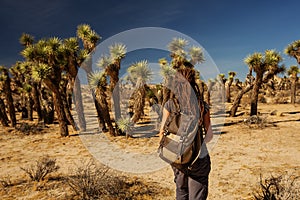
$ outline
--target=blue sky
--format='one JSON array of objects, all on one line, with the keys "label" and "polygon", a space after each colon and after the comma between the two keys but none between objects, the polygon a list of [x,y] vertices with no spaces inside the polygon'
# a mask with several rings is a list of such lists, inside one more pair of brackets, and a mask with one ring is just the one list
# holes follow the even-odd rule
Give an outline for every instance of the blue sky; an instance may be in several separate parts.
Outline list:
[{"label": "blue sky", "polygon": [[78,0],[30,0],[26,1],[8,0],[0,0],[0,20],[1,30],[0,65],[10,66],[18,60],[22,59],[19,54],[22,48],[18,41],[23,32],[31,34],[37,39],[55,36],[62,38],[75,36],[77,25],[84,23],[90,24],[93,29],[101,36],[103,40],[121,32],[135,28],[146,27],[160,27],[178,31],[192,38],[204,47],[216,64],[222,74],[230,71],[237,71],[239,79],[244,79],[248,69],[243,61],[246,56],[255,52],[263,52],[268,49],[275,49],[281,53],[284,59],[282,63],[289,67],[297,64],[295,59],[287,57],[283,52],[284,48],[293,41],[300,39],[299,12],[300,2],[296,0],[213,0],[208,1],[194,0],[179,1],[175,0],[106,0],[92,0],[88,1]]}]

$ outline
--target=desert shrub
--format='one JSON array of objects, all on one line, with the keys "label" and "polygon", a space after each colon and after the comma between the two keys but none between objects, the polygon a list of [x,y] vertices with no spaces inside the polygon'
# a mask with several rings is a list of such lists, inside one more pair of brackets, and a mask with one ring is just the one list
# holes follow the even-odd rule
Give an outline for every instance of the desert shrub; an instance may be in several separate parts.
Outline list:
[{"label": "desert shrub", "polygon": [[260,178],[259,189],[255,192],[254,196],[255,200],[298,200],[300,196],[300,177],[292,175],[285,174],[276,177],[272,176],[263,180],[262,175]]},{"label": "desert shrub", "polygon": [[245,119],[244,118],[244,123],[250,127],[251,128],[262,128],[266,127],[267,123],[267,116],[261,116],[253,115],[249,117]]},{"label": "desert shrub", "polygon": [[117,122],[118,127],[122,132],[126,134],[126,138],[128,138],[131,134],[133,130],[133,124],[130,119],[131,118],[122,118],[124,117],[120,118],[121,119],[117,120],[116,124]]},{"label": "desert shrub", "polygon": [[60,167],[56,165],[56,160],[54,159],[52,159],[48,156],[44,156],[37,160],[35,165],[31,165],[31,166],[27,168],[23,168],[21,167],[22,170],[25,171],[32,181],[38,181],[44,180],[45,177],[49,174],[53,172],[56,172],[59,168]]},{"label": "desert shrub", "polygon": [[273,99],[273,103],[278,104],[287,104],[288,102],[289,101],[287,97],[276,97]]},{"label": "desert shrub", "polygon": [[45,127],[43,123],[34,124],[32,123],[23,122],[16,125],[16,130],[17,130],[21,133],[26,135],[33,134],[38,134],[42,133],[43,128]]},{"label": "desert shrub", "polygon": [[265,95],[263,96],[259,96],[259,100],[257,100],[261,103],[267,103],[267,99],[266,99]]},{"label": "desert shrub", "polygon": [[90,199],[98,199],[101,195],[105,195],[109,192],[105,190],[107,189],[101,187],[99,183],[103,182],[103,178],[106,174],[108,170],[108,169],[104,168],[100,168],[96,166],[93,162],[88,162],[86,165],[78,166],[75,172],[75,174],[67,178],[67,183],[76,194],[81,199],[85,200]]},{"label": "desert shrub", "polygon": [[121,176],[116,176],[109,172],[109,168],[102,166],[97,166],[94,162],[90,161],[85,163],[84,162],[81,166],[77,166],[73,175],[66,178],[67,183],[75,194],[78,199],[87,200],[94,200],[98,199],[105,200],[114,200],[133,199],[131,200],[140,199],[153,199],[153,195],[158,195],[153,191],[156,190],[139,180]]}]

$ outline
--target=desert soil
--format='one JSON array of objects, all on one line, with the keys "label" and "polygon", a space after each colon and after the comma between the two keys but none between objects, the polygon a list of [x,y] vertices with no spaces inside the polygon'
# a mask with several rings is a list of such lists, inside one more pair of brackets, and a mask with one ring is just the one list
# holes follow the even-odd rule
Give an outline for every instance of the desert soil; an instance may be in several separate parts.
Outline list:
[{"label": "desert soil", "polygon": [[[300,148],[300,139],[299,135],[300,125],[300,105],[282,104],[259,104],[259,112],[264,121],[259,124],[246,124],[243,119],[248,118],[248,107],[239,107],[239,117],[226,117],[224,123],[216,121],[218,116],[212,115],[215,133],[214,139],[209,146],[212,165],[212,169],[209,178],[209,200],[227,200],[239,199],[248,200],[253,199],[253,194],[259,183],[261,177],[277,176],[285,173],[300,176],[300,158],[299,154]],[[65,199],[71,191],[66,185],[39,185],[35,183],[30,183],[28,177],[20,167],[24,168],[34,164],[39,157],[47,155],[55,159],[60,168],[53,176],[60,177],[70,173],[78,164],[90,159],[100,162],[88,146],[85,140],[76,133],[71,131],[70,137],[60,138],[57,124],[42,128],[35,133],[25,134],[12,128],[0,128],[0,180],[4,183],[11,183],[11,186],[4,187],[0,185],[0,193],[1,199]],[[143,180],[161,190],[161,195],[153,194],[152,199],[175,199],[175,187],[171,168],[167,166],[148,172],[140,173],[128,172],[114,169],[110,169],[110,173],[135,179]],[[112,142],[125,147],[129,145],[131,150],[142,153],[154,152],[157,147],[158,137],[152,137],[126,138],[122,137],[110,138]],[[89,139],[95,140],[102,134]]]}]

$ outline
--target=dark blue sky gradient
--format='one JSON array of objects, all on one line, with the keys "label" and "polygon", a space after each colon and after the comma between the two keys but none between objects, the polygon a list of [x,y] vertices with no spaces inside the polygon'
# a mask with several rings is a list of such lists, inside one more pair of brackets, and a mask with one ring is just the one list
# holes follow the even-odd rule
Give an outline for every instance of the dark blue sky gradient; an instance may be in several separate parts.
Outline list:
[{"label": "dark blue sky gradient", "polygon": [[300,1],[296,0],[212,0],[208,1],[200,0],[181,1],[173,0],[112,0],[102,1],[92,0],[88,1],[78,0],[30,0],[26,1],[8,0],[1,0],[0,5],[1,44],[0,53],[0,65],[10,66],[22,58],[19,54],[22,48],[18,41],[23,32],[31,34],[37,39],[55,36],[62,38],[76,36],[76,28],[79,24],[87,23],[104,39],[126,30],[142,27],[160,27],[172,29],[187,35],[200,43],[214,60],[221,72],[227,74],[229,70],[238,72],[238,77],[244,79],[247,68],[243,61],[246,56],[255,52],[263,52],[268,49],[275,49],[281,52],[284,59],[282,63],[289,67],[297,64],[295,60],[284,55],[283,49],[292,42],[300,39],[299,13]]}]

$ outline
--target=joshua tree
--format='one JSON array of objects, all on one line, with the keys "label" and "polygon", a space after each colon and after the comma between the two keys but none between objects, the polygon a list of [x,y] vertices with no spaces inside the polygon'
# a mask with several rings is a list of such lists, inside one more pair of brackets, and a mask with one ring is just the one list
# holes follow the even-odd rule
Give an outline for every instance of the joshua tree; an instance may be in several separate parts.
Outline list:
[{"label": "joshua tree", "polygon": [[231,101],[231,86],[233,82],[234,78],[236,74],[236,72],[231,71],[229,72],[228,73],[228,79],[226,83],[227,83],[226,86],[226,100],[229,104]]},{"label": "joshua tree", "polygon": [[[259,90],[263,83],[267,83],[272,77],[278,73],[282,72],[285,70],[284,66],[279,66],[279,64],[282,60],[282,59],[279,53],[273,50],[266,50],[264,55],[260,53],[255,53],[245,58],[245,62],[249,67],[250,71],[247,77],[251,80],[247,82],[246,87],[239,91],[230,110],[230,116],[235,116],[236,112],[241,100],[242,96],[246,93],[252,89],[251,102],[251,108],[250,115],[257,115],[257,110],[258,96]],[[256,78],[252,77],[252,68],[256,73]]]},{"label": "joshua tree", "polygon": [[61,62],[61,54],[59,50],[61,44],[61,40],[55,37],[45,40],[41,40],[36,43],[25,48],[21,53],[25,58],[28,62],[32,62],[32,77],[38,81],[42,80],[44,84],[53,92],[53,96],[55,108],[57,115],[59,124],[61,136],[67,136],[69,135],[66,115],[64,111],[64,105],[62,97],[61,98],[62,94],[60,90],[60,84],[62,77],[63,68]]},{"label": "joshua tree", "polygon": [[252,68],[256,74],[256,76],[254,84],[252,91],[251,100],[251,107],[250,116],[255,115],[257,115],[257,107],[259,90],[262,86],[264,73],[265,73],[269,70],[270,71],[277,71],[278,65],[280,64],[278,63],[282,61],[282,58],[279,53],[274,51],[275,50],[267,50],[266,49],[264,57],[262,54],[258,53],[254,53],[254,54],[249,56],[245,59],[245,63],[250,67],[248,68]]},{"label": "joshua tree", "polygon": [[[102,129],[106,129],[105,124],[106,123],[108,127],[109,131],[110,134],[114,136],[116,135],[112,124],[110,116],[109,111],[107,100],[106,90],[107,86],[107,80],[105,72],[101,71],[102,72],[95,72],[90,74],[89,79],[89,84],[92,89],[93,89],[96,96],[97,102],[99,102],[100,109],[102,112],[101,111],[101,116],[103,119],[103,120],[102,125],[103,125]],[[101,120],[102,120],[102,119],[98,119]]]},{"label": "joshua tree", "polygon": [[27,47],[33,44],[34,42],[34,38],[33,36],[29,34],[23,33],[20,38],[19,41],[20,42],[22,46]]},{"label": "joshua tree", "polygon": [[8,118],[6,114],[5,107],[3,100],[0,98],[0,119],[2,126],[6,126],[7,128],[8,124]]},{"label": "joshua tree", "polygon": [[120,101],[119,80],[119,73],[121,66],[121,59],[125,58],[126,52],[126,47],[125,45],[120,43],[116,43],[116,44],[109,46],[110,55],[104,55],[98,60],[97,65],[101,68],[105,70],[105,74],[110,77],[110,83],[109,87],[111,92],[112,92],[112,96],[115,114],[115,121],[117,121],[117,119],[121,117]]},{"label": "joshua tree", "polygon": [[8,106],[8,110],[11,122],[11,126],[15,127],[16,125],[16,118],[14,102],[13,100],[11,88],[11,82],[9,74],[8,69],[3,66],[0,66],[0,81],[3,82],[3,86],[2,86],[6,101]]},{"label": "joshua tree", "polygon": [[[2,98],[0,98],[0,116],[1,124],[4,126],[8,126],[9,120],[6,113],[6,110],[4,102]],[[2,90],[1,81],[0,83],[0,89],[1,89],[0,91],[0,95],[4,92],[2,91],[1,90]]]},{"label": "joshua tree", "polygon": [[225,101],[225,85],[226,81],[225,74],[218,74],[217,79],[216,77],[218,89],[219,93],[220,91],[221,98],[222,99],[220,99],[223,104]]},{"label": "joshua tree", "polygon": [[215,83],[215,81],[211,79],[209,79],[207,83],[207,95],[206,99],[207,97],[206,101],[209,105],[213,105],[211,103],[211,92]]},{"label": "joshua tree", "polygon": [[136,89],[134,93],[134,103],[133,107],[134,113],[132,117],[132,121],[135,123],[139,120],[144,113],[145,100],[146,94],[146,82],[150,80],[152,75],[152,73],[150,69],[149,70],[148,61],[144,60],[134,64],[127,69],[129,75],[131,80],[132,80],[136,83],[135,86]]},{"label": "joshua tree", "polygon": [[106,70],[107,74],[110,78],[110,90],[112,93],[113,100],[114,104],[115,114],[115,120],[118,120],[121,116],[120,101],[119,80],[119,73],[121,66],[121,60],[125,57],[127,50],[125,45],[120,43],[116,43],[116,44],[110,46],[109,48],[110,54],[110,58],[112,62],[111,64],[106,67]]},{"label": "joshua tree", "polygon": [[[300,64],[300,40],[297,40],[290,44],[285,48],[284,52],[288,55],[295,58],[296,59],[298,64]],[[292,74],[288,74],[291,76],[292,83],[293,82],[295,81],[293,76],[296,75],[295,79],[297,77],[297,73],[293,70],[296,70],[296,68],[292,69],[292,66],[289,72],[292,72]],[[294,91],[290,91],[292,92],[291,99],[291,103],[294,103],[295,101],[295,93],[296,88],[297,87],[292,85],[292,87],[296,87],[294,89],[295,89]]]},{"label": "joshua tree", "polygon": [[295,41],[287,46],[284,51],[286,54],[290,56],[295,58],[297,61],[299,65],[300,63],[300,40],[296,40],[298,41]]},{"label": "joshua tree", "polygon": [[88,56],[88,52],[85,50],[79,49],[79,43],[78,38],[74,37],[69,37],[71,38],[64,39],[60,47],[61,56],[64,61],[62,64],[63,68],[66,73],[66,76],[62,85],[62,89],[65,93],[66,99],[64,99],[66,110],[67,118],[70,114],[70,110],[72,101],[71,97],[74,93],[74,102],[76,111],[78,114],[78,118],[79,126],[81,131],[86,131],[86,123],[85,119],[81,93],[80,81],[77,75],[79,67],[85,58],[86,59]]},{"label": "joshua tree", "polygon": [[186,49],[186,48],[189,43],[186,39],[180,38],[173,38],[173,40],[169,43],[168,48],[171,54],[170,55],[172,59],[172,61],[171,65],[174,66],[179,67],[183,64],[186,59],[187,54]]},{"label": "joshua tree", "polygon": [[85,49],[89,52],[92,52],[95,48],[97,44],[101,38],[95,31],[91,29],[90,25],[86,24],[82,24],[77,26],[77,36],[82,40],[84,48]]},{"label": "joshua tree", "polygon": [[[34,106],[36,110],[38,117],[38,121],[42,121],[42,112],[40,98],[40,91],[39,93],[40,87],[40,83],[36,82],[31,77],[30,67],[31,69],[30,63],[22,62],[24,63],[17,63],[14,67],[10,69],[11,73],[14,74],[17,79],[21,79],[19,78],[25,75],[26,77],[27,75],[26,79],[31,88],[32,93],[29,96],[30,100],[29,103],[31,101],[31,97],[32,95],[32,101],[34,102]],[[19,41],[24,48],[28,47],[34,43],[34,37],[29,34],[23,33],[20,38]],[[20,81],[22,80],[18,80],[20,84],[24,83]],[[31,107],[32,106],[28,107],[31,108]]]},{"label": "joshua tree", "polygon": [[181,67],[185,61],[187,61],[192,64],[190,65],[191,67],[197,64],[198,63],[202,63],[205,61],[203,51],[201,47],[193,46],[189,48],[188,47],[189,42],[185,39],[181,38],[173,38],[173,40],[168,44],[168,48],[171,54],[170,55],[172,59],[172,61],[171,65],[176,68]]},{"label": "joshua tree", "polygon": [[159,60],[159,62],[161,69],[160,74],[161,72],[162,77],[164,77],[163,83],[164,81],[162,92],[162,105],[164,105],[167,101],[170,96],[170,90],[167,85],[168,85],[168,78],[176,73],[176,70],[171,66],[169,64],[165,58],[163,58]]},{"label": "joshua tree", "polygon": [[[9,71],[12,76],[11,80],[12,80],[15,86],[16,86],[14,92],[18,94],[20,101],[21,108],[22,113],[21,118],[24,119],[28,119],[32,121],[33,119],[33,108],[34,104],[33,95],[36,94],[32,92],[33,90],[33,82],[31,77],[30,64],[31,63],[23,62],[16,62],[16,64],[11,67]],[[41,111],[40,107],[36,106],[36,111]],[[38,112],[40,115],[38,115],[40,120],[41,114],[41,112]]]},{"label": "joshua tree", "polygon": [[291,83],[291,103],[294,104],[296,100],[296,92],[297,84],[298,76],[297,76],[300,71],[298,67],[299,66],[291,66],[287,72],[290,77]]},{"label": "joshua tree", "polygon": [[[78,69],[78,65],[79,66],[84,69],[87,74],[87,78],[89,79],[89,77],[92,72],[92,57],[88,55],[93,53],[95,48],[97,44],[101,38],[95,31],[91,29],[90,25],[86,24],[81,24],[77,26],[77,37],[81,40],[83,44],[84,50],[80,51],[79,57],[76,62],[72,62],[78,64],[72,68],[74,69],[72,73],[70,73],[73,78],[74,82],[74,94],[76,98],[76,100],[75,105],[78,113],[80,113],[79,120],[80,125],[83,130],[85,130],[85,118],[83,114],[83,108],[81,94],[80,82],[77,76]],[[99,110],[99,102],[97,102],[97,99],[94,99],[95,109],[96,107],[98,118],[102,118],[101,110]],[[91,95],[94,96],[94,94]]]},{"label": "joshua tree", "polygon": [[131,135],[131,133],[133,129],[133,124],[130,118],[122,118],[124,117],[120,118],[117,122],[117,124],[120,130],[126,134],[126,138],[129,138]]},{"label": "joshua tree", "polygon": [[194,46],[189,49],[189,54],[191,58],[190,61],[192,65],[196,65],[198,63],[203,63],[205,61],[203,51],[200,47]]}]

